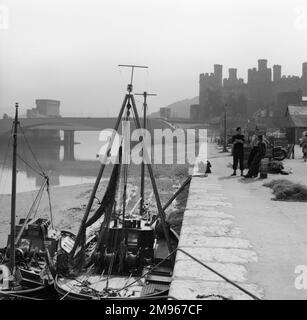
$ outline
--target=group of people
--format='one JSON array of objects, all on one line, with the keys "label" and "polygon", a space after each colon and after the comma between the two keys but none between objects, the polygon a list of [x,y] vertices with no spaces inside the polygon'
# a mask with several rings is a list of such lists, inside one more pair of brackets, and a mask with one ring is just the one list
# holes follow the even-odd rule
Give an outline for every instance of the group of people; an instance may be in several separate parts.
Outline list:
[{"label": "group of people", "polygon": [[251,151],[249,155],[248,162],[248,171],[246,175],[243,175],[244,169],[244,144],[245,140],[244,135],[242,135],[241,127],[236,128],[236,135],[232,136],[233,149],[232,154],[233,152],[233,172],[231,176],[237,176],[236,170],[237,172],[238,163],[241,172],[241,176],[248,178],[257,177],[259,172],[261,161],[264,157],[266,153],[266,145],[263,140],[263,136],[259,132],[258,128],[256,128],[251,140]]},{"label": "group of people", "polygon": [[307,160],[307,132],[306,130],[303,134],[303,137],[301,138],[300,145],[302,148],[304,162],[306,162]]}]

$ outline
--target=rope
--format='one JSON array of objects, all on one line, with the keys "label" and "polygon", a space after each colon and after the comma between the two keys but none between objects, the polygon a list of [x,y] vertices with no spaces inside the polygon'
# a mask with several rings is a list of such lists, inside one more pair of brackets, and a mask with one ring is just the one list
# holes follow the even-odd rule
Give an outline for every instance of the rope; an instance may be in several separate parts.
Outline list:
[{"label": "rope", "polygon": [[43,190],[45,186],[46,182],[45,181],[39,190],[35,199],[26,217],[22,227],[19,232],[16,238],[15,243],[17,244],[20,239],[21,236],[31,216],[31,215],[35,208],[36,207],[35,213],[34,216],[35,216],[42,197]]},{"label": "rope", "polygon": [[130,297],[129,296],[129,300],[160,300],[167,299],[174,300],[178,300],[178,299],[172,296],[167,295],[165,296],[159,296],[155,295],[155,296],[135,297],[136,298]]},{"label": "rope", "polygon": [[192,259],[200,264],[223,279],[227,282],[234,286],[243,292],[251,297],[255,300],[261,300],[261,299],[250,292],[232,281],[218,272],[216,271],[212,268],[208,266],[193,256],[182,249],[178,248],[176,250],[180,251],[188,256]]},{"label": "rope", "polygon": [[213,297],[219,298],[223,300],[232,300],[228,298],[218,294],[210,294],[208,295],[197,295],[196,298],[199,299],[204,299],[208,298]]},{"label": "rope", "polygon": [[69,290],[65,295],[60,298],[60,300],[64,300],[66,297],[66,296],[70,294],[73,289],[73,288]]},{"label": "rope", "polygon": [[151,269],[140,277],[134,281],[120,289],[119,289],[115,291],[120,291],[125,289],[129,287],[133,284],[139,281],[168,259],[169,257],[178,251],[180,251],[188,256],[192,259],[200,264],[223,279],[227,282],[234,286],[255,300],[261,300],[261,299],[242,287],[235,283],[229,279],[205,264],[190,254],[183,250],[179,248],[178,248],[174,250],[166,257],[166,258],[161,261]]},{"label": "rope", "polygon": [[52,208],[51,201],[50,190],[49,177],[47,177],[47,186],[46,191],[48,195],[48,199],[49,207],[50,216],[51,226],[53,230],[54,228],[53,217]]},{"label": "rope", "polygon": [[30,168],[36,173],[42,177],[45,177],[44,174],[43,174],[37,170],[25,160],[18,154],[17,153],[17,157],[25,164]]},{"label": "rope", "polygon": [[113,252],[113,253],[110,264],[108,270],[107,280],[106,285],[106,289],[108,289],[109,283],[109,281],[113,267],[113,265],[115,260],[116,254],[117,256],[117,251]]},{"label": "rope", "polygon": [[23,129],[20,124],[19,122],[19,127],[26,143],[35,161],[37,165],[41,171],[42,174],[45,175],[44,171],[38,161],[38,160],[35,155],[28,141],[28,139],[27,139]]},{"label": "rope", "polygon": [[115,236],[115,241],[113,241],[114,239],[112,236],[112,241],[114,244],[112,252],[115,255],[112,255],[112,257],[108,270],[106,286],[106,289],[108,289],[109,284],[109,280],[111,276],[111,272],[112,272],[115,259],[117,256],[118,252],[115,247],[118,240],[118,231]]},{"label": "rope", "polygon": [[38,204],[36,207],[35,212],[32,219],[34,220],[37,214],[39,206],[40,203],[43,195],[43,190],[40,194],[40,196]]},{"label": "rope", "polygon": [[134,122],[135,128],[136,130],[138,128],[137,125],[135,114],[134,110],[135,109],[131,108],[131,111],[133,115],[133,117],[132,117]]},{"label": "rope", "polygon": [[[22,143],[19,143],[18,146],[17,152],[21,154],[20,155],[22,154],[22,158],[27,162],[28,162],[26,150],[26,144],[24,140],[24,138],[22,141]],[[32,188],[27,178],[25,182],[24,181],[24,186],[29,190],[33,189]],[[34,197],[32,192],[30,194],[32,199],[32,203],[34,201]],[[26,164],[26,170],[28,166],[29,167],[31,167]],[[18,151],[18,150],[22,150],[22,153]],[[21,149],[20,147],[21,144]],[[25,163],[24,160],[23,162]],[[36,171],[35,173],[37,174]],[[23,135],[22,137],[23,138]]]},{"label": "rope", "polygon": [[129,287],[133,284],[140,281],[142,279],[148,274],[151,272],[164,262],[172,255],[178,250],[176,249],[174,250],[164,259],[157,264],[152,268],[146,272],[140,277],[136,279],[136,280],[125,286],[120,289],[115,290],[116,292],[121,291],[128,288]]},{"label": "rope", "polygon": [[[28,140],[22,127],[19,122],[19,127],[25,141],[25,142],[31,153],[33,158],[35,161],[40,171],[39,171],[35,168],[27,161],[22,158],[19,154],[17,154],[18,158],[36,173],[45,179],[46,179],[47,188],[46,189],[48,195],[48,199],[50,215],[50,219],[52,228],[54,228],[53,219],[52,209],[50,191],[49,177],[46,174],[40,164],[32,149]],[[37,205],[36,211],[34,215],[34,217],[36,216],[38,208],[38,206]],[[41,194],[39,202],[41,201],[42,195],[43,194]]]},{"label": "rope", "polygon": [[6,150],[4,161],[2,165],[0,178],[0,182],[2,181],[3,173],[5,165],[7,160],[9,149],[11,143],[13,130],[13,125],[12,125],[10,134]]}]

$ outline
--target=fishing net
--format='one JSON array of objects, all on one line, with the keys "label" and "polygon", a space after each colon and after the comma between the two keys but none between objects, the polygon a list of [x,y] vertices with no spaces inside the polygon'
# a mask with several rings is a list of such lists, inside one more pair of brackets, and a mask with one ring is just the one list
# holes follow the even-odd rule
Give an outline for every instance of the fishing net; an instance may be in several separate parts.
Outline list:
[{"label": "fishing net", "polygon": [[80,267],[84,265],[85,255],[86,229],[92,225],[100,219],[104,214],[104,218],[101,225],[100,230],[98,237],[98,242],[100,242],[103,236],[104,238],[107,229],[108,229],[115,201],[120,175],[122,152],[121,146],[119,150],[118,161],[114,165],[112,171],[107,188],[105,192],[99,207],[96,211],[86,222],[82,227],[81,233],[80,240],[77,244],[81,249],[75,260],[75,267]]}]

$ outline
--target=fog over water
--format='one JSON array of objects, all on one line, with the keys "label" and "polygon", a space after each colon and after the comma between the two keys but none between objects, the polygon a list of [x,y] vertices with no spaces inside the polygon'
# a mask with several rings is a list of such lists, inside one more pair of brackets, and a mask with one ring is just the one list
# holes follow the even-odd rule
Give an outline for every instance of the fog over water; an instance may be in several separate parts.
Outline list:
[{"label": "fog over water", "polygon": [[8,27],[0,29],[0,116],[5,112],[12,114],[14,103],[19,101],[25,113],[26,108],[33,107],[37,98],[61,99],[61,113],[65,116],[115,116],[119,109],[130,75],[128,70],[119,70],[118,64],[136,64],[147,65],[151,68],[147,70],[138,70],[135,74],[135,92],[141,92],[146,90],[157,93],[157,97],[151,99],[151,110],[156,111],[161,107],[182,99],[198,96],[198,80],[200,72],[212,72],[213,63],[223,64],[225,77],[229,67],[238,68],[238,77],[247,78],[247,69],[256,65],[259,58],[268,58],[269,65],[278,64],[282,65],[284,74],[301,75],[301,63],[306,61],[307,7],[306,0],[213,0],[108,0],[1,0],[0,5],[8,9]]}]

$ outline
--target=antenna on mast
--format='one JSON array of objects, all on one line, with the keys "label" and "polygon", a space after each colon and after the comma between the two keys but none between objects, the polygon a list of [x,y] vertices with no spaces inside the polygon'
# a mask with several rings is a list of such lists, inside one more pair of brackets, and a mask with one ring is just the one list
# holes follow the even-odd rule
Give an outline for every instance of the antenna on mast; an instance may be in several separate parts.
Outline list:
[{"label": "antenna on mast", "polygon": [[[140,216],[142,216],[144,211],[144,199],[145,179],[145,170],[144,155],[142,150],[142,157],[143,157],[141,165],[141,179],[140,198]],[[144,96],[143,109],[143,129],[146,129],[147,119],[146,120],[147,114],[147,96],[157,96],[157,94],[149,93],[148,94],[145,90],[143,93],[135,93],[134,95]],[[141,138],[144,139],[144,136]],[[144,143],[143,146],[144,148]]]},{"label": "antenna on mast", "polygon": [[132,85],[133,82],[134,68],[146,68],[147,70],[148,66],[132,65],[120,64],[117,66],[122,67],[126,67],[131,68],[131,74],[130,85],[129,83],[127,89],[130,94],[132,91],[133,86]]},{"label": "antenna on mast", "polygon": [[[117,118],[111,138],[109,141],[107,151],[111,150],[115,137],[115,135],[124,117],[128,120],[130,115],[130,109],[132,108],[135,124],[137,129],[142,129],[142,127],[136,106],[134,96],[132,92],[132,87],[134,71],[134,68],[148,68],[148,66],[132,65],[124,65],[120,64],[119,67],[127,67],[131,68],[131,78],[127,88],[128,93],[126,93],[119,113]],[[69,262],[72,268],[74,266],[73,261],[74,263],[75,254],[78,247],[82,249],[84,245],[86,226],[95,196],[105,168],[105,163],[102,163],[91,194],[75,240],[74,245],[69,254]],[[163,210],[157,186],[152,168],[150,163],[146,163],[156,201],[156,203],[164,234],[170,254],[173,251],[166,223],[166,218],[164,210]],[[126,229],[125,222],[126,194],[125,188],[124,186],[123,199],[123,210],[122,214],[123,224],[123,229]],[[149,158],[148,153],[146,148],[143,149],[143,156],[146,160]],[[84,251],[81,249],[81,263],[78,267],[82,267],[84,259]],[[124,163],[124,173],[127,174],[127,170],[125,170],[126,163]],[[170,258],[174,263],[174,258],[171,254]],[[146,92],[145,96],[155,94],[147,94]],[[127,186],[127,179],[124,185]],[[122,237],[126,237],[125,232]],[[126,111],[126,117],[123,115]]]}]

